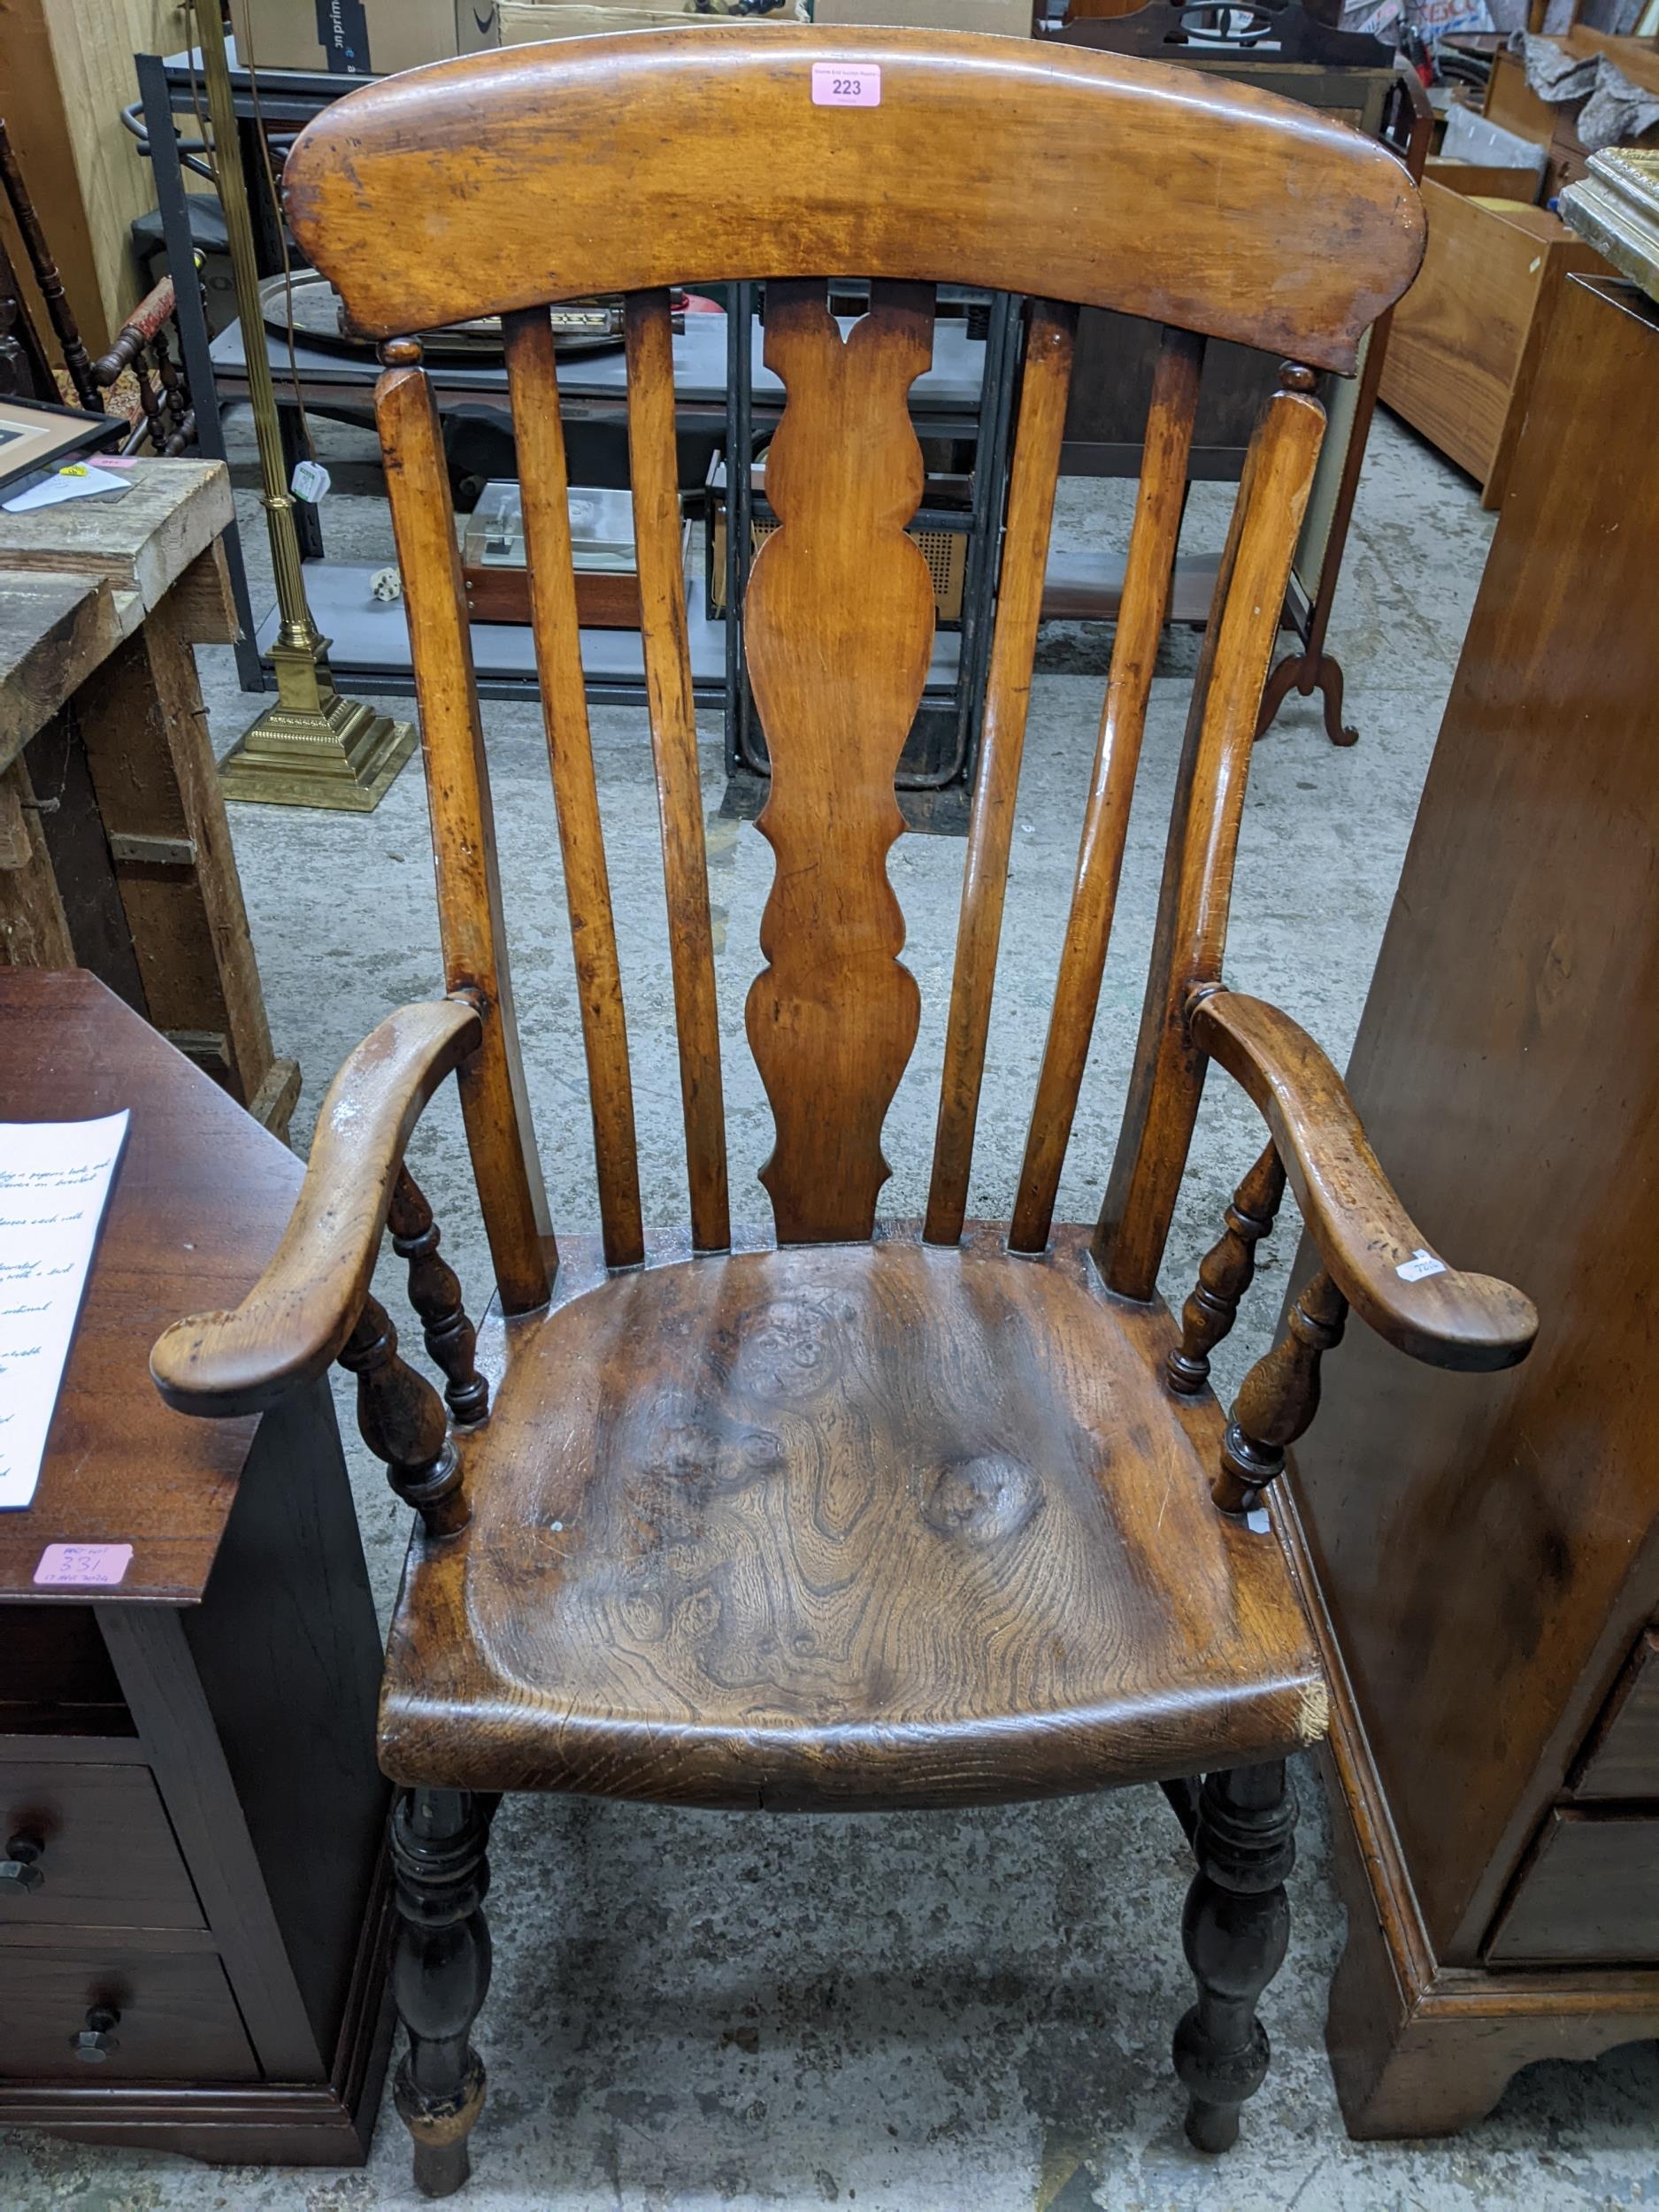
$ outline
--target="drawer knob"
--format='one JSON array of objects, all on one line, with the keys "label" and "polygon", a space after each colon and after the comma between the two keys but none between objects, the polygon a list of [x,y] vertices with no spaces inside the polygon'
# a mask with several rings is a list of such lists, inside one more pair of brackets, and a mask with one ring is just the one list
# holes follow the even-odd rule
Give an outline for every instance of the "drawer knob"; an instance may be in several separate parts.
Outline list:
[{"label": "drawer knob", "polygon": [[97,2065],[119,2048],[119,2040],[111,2032],[120,2020],[119,2011],[107,2006],[94,2006],[86,2014],[86,2026],[69,2039],[70,2048],[82,2062]]},{"label": "drawer knob", "polygon": [[43,1856],[44,1846],[37,1838],[18,1833],[6,1840],[4,1859],[0,1860],[0,1894],[25,1895],[37,1891],[44,1885],[44,1872],[39,1863]]}]

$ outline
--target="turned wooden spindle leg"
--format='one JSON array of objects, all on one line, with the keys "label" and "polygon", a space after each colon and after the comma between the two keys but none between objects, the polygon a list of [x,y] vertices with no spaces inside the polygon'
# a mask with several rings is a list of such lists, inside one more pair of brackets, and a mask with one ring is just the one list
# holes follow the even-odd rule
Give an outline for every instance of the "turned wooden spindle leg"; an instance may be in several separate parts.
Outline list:
[{"label": "turned wooden spindle leg", "polygon": [[1183,1914],[1183,1947],[1198,1986],[1197,2001],[1179,2024],[1173,2043],[1174,2069],[1190,2097],[1185,2132],[1195,2147],[1212,2154],[1225,2151],[1237,2140],[1240,2108],[1264,2080],[1271,2056],[1267,2034],[1256,2016],[1258,2000],[1283,1962],[1288,1940],[1289,1916],[1285,1883],[1294,1865],[1296,1810],[1282,1761],[1205,1778],[1192,1842],[1197,1865]]},{"label": "turned wooden spindle leg", "polygon": [[388,1214],[396,1253],[407,1263],[409,1298],[422,1323],[426,1350],[446,1378],[444,1395],[456,1423],[463,1425],[480,1424],[488,1412],[488,1385],[475,1366],[476,1332],[463,1308],[461,1287],[454,1272],[439,1254],[440,1233],[428,1203],[405,1167],[400,1171]]},{"label": "turned wooden spindle leg", "polygon": [[1321,1356],[1341,1340],[1348,1309],[1347,1301],[1323,1270],[1308,1283],[1291,1312],[1285,1335],[1245,1377],[1223,1440],[1220,1469],[1211,1494],[1217,1505],[1227,1512],[1247,1514],[1258,1503],[1261,1490],[1284,1471],[1286,1449],[1309,1428],[1319,1404]]},{"label": "turned wooden spindle leg", "polygon": [[439,1539],[457,1533],[469,1520],[457,1455],[449,1436],[443,1403],[434,1388],[398,1357],[396,1333],[383,1308],[369,1297],[351,1337],[339,1356],[342,1364],[357,1376],[358,1428],[371,1451],[385,1464],[394,1490],[420,1513],[427,1536]]},{"label": "turned wooden spindle leg", "polygon": [[398,1921],[391,1975],[396,2010],[408,2035],[408,2048],[394,2082],[395,2103],[414,2144],[413,2177],[417,2188],[429,2197],[447,2196],[463,2185],[471,2171],[467,2139],[485,2101],[485,2071],[468,2039],[488,1989],[491,1964],[491,1940],[481,1907],[488,1887],[488,1811],[491,1802],[464,1791],[419,1788],[402,1793],[393,1813],[391,1841]]},{"label": "turned wooden spindle leg", "polygon": [[1243,1178],[1224,1215],[1225,1233],[1201,1262],[1196,1286],[1182,1309],[1182,1344],[1166,1360],[1166,1377],[1171,1388],[1182,1394],[1196,1394],[1209,1379],[1211,1353],[1233,1327],[1240,1302],[1255,1277],[1256,1244],[1271,1232],[1285,1188],[1285,1172],[1274,1147],[1271,1143]]}]

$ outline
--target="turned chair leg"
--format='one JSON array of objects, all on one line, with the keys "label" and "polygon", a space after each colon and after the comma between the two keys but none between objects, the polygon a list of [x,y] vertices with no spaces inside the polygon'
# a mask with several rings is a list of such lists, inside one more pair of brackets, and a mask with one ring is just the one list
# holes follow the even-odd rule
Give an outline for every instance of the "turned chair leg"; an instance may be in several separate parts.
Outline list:
[{"label": "turned chair leg", "polygon": [[1198,1864],[1183,1913],[1183,1949],[1197,1982],[1198,2000],[1176,2029],[1173,2049],[1176,2073],[1190,2094],[1186,2134],[1195,2147],[1213,2154],[1229,2149],[1238,2137],[1240,2107],[1263,2085],[1270,2062],[1269,2038],[1256,2016],[1257,2001],[1284,1961],[1290,1920],[1285,1883],[1294,1863],[1295,1808],[1282,1761],[1206,1777],[1200,1796],[1193,1846]]},{"label": "turned chair leg", "polygon": [[488,1990],[491,1944],[481,1906],[488,1886],[488,1822],[495,1802],[464,1791],[417,1788],[399,1795],[391,1831],[398,1921],[393,1964],[393,1985],[397,2014],[408,2033],[408,2049],[394,2084],[396,2108],[413,2140],[415,2185],[428,2197],[446,2196],[462,2186],[471,2170],[466,2139],[484,2103],[486,2074],[468,2037]]}]

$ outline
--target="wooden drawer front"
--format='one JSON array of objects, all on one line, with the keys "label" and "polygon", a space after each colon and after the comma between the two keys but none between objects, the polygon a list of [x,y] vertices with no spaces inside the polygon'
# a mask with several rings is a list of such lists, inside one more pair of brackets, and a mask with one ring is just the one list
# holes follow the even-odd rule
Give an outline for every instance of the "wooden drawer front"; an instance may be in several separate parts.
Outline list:
[{"label": "wooden drawer front", "polygon": [[[0,1942],[0,2078],[96,2086],[131,2081],[186,2079],[233,2082],[258,2078],[258,2070],[219,1958],[209,1953],[178,1954],[84,1950],[55,1954]],[[102,2006],[120,2015],[107,2032],[116,2047],[99,2060],[81,2059],[72,2047],[73,2039],[88,2026],[88,2012]]]},{"label": "wooden drawer front", "polygon": [[1494,1965],[1575,1963],[1635,1963],[1659,1961],[1659,1817],[1557,1810],[1549,1816],[1487,1949],[1488,1962]]},{"label": "wooden drawer front", "polygon": [[0,1883],[0,1926],[61,1924],[199,1929],[206,1924],[150,1771],[138,1764],[29,1763],[0,1762],[0,1846],[19,1833],[43,1841],[39,1886],[27,1892]]},{"label": "wooden drawer front", "polygon": [[1578,1800],[1659,1799],[1659,1629],[1649,1629],[1638,1645],[1594,1727],[1572,1777],[1572,1793]]}]

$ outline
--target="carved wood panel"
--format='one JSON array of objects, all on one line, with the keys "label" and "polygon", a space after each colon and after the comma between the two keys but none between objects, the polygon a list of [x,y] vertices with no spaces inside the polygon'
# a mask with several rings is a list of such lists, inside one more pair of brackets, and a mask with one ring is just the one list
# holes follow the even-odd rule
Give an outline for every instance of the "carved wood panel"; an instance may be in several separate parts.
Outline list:
[{"label": "carved wood panel", "polygon": [[920,993],[900,960],[904,919],[887,877],[887,854],[904,826],[894,793],[895,769],[922,696],[933,639],[935,606],[925,557],[903,533],[923,495],[924,463],[908,411],[908,389],[932,361],[932,288],[889,282],[872,286],[870,311],[843,340],[821,284],[793,280],[767,287],[765,360],[786,384],[787,406],[767,460],[768,496],[780,524],[757,554],[746,603],[747,662],[772,764],[772,791],[757,825],[776,854],[776,874],[760,929],[765,967],[747,998],[747,1032],[776,1119],[776,1146],[762,1173],[781,1243],[866,1238],[888,1167],[879,1148],[882,1122],[917,1039]]}]

